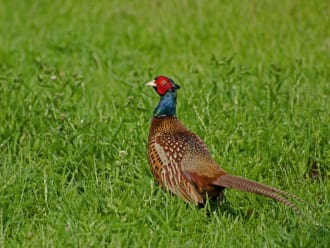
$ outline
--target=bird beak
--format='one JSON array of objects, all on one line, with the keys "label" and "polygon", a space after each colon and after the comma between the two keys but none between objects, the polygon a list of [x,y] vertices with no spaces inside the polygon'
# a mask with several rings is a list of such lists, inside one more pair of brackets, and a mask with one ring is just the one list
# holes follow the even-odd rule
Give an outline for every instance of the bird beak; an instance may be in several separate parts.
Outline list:
[{"label": "bird beak", "polygon": [[145,85],[147,86],[156,87],[157,86],[155,82],[155,80],[153,80],[151,81],[146,83]]}]

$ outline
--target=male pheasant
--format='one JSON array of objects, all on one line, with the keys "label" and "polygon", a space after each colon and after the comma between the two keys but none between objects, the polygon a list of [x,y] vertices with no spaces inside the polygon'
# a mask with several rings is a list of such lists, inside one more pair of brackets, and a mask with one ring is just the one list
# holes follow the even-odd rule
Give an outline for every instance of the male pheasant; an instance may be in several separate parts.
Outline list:
[{"label": "male pheasant", "polygon": [[176,116],[176,92],[180,87],[170,78],[163,76],[158,76],[152,81],[145,84],[153,87],[160,96],[160,101],[154,112],[151,123],[148,141],[148,159],[153,175],[162,188],[166,189],[180,197],[187,202],[191,202],[202,207],[208,199],[222,201],[224,188],[231,188],[243,191],[257,194],[272,198],[296,210],[296,206],[286,198],[290,196],[296,198],[294,195],[278,189],[249,180],[239,177],[230,175],[213,160],[204,142],[195,134],[184,127]]}]

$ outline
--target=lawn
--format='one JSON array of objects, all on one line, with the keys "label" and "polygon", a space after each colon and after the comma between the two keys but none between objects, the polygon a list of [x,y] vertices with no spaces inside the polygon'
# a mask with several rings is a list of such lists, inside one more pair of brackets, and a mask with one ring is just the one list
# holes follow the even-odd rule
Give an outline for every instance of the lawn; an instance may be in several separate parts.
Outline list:
[{"label": "lawn", "polygon": [[[329,247],[330,241],[330,7],[328,1],[275,1],[129,1],[60,1],[2,0],[0,7],[0,247]],[[208,204],[206,208],[199,209],[160,189],[153,180],[147,161],[147,136],[152,113],[159,99],[155,92],[143,84],[160,74],[170,76],[182,87],[178,93],[178,116],[185,125],[203,138],[215,160],[231,173],[268,184],[295,194],[304,200],[296,203],[303,213],[301,217],[284,205],[262,197],[227,189],[225,205]]]}]

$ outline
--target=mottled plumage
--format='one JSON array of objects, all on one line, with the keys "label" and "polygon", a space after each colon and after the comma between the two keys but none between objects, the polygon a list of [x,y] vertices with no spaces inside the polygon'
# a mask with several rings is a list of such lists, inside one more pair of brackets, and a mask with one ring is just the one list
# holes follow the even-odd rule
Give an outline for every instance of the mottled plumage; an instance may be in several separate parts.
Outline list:
[{"label": "mottled plumage", "polygon": [[161,98],[152,118],[148,141],[148,160],[154,177],[161,187],[168,190],[182,198],[187,202],[191,202],[197,205],[204,205],[206,198],[222,200],[224,188],[232,188],[261,195],[272,198],[289,206],[297,210],[294,204],[284,197],[289,196],[296,198],[294,195],[259,183],[242,178],[230,175],[219,166],[212,158],[204,142],[195,134],[185,128],[181,123],[176,116],[176,90],[180,88],[173,80],[163,76],[159,76],[154,80],[146,84],[153,87]]}]

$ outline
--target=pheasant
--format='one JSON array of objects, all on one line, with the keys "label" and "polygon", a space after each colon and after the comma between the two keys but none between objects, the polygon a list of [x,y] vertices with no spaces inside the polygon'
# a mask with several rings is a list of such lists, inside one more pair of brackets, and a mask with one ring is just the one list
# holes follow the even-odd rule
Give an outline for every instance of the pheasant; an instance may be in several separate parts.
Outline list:
[{"label": "pheasant", "polygon": [[160,96],[160,102],[154,111],[149,133],[148,142],[148,161],[154,178],[163,189],[167,190],[180,197],[187,202],[191,202],[198,206],[204,206],[206,199],[223,201],[224,188],[231,188],[261,195],[271,198],[288,206],[299,212],[295,204],[288,200],[289,197],[296,198],[296,196],[287,192],[253,181],[239,177],[230,175],[213,160],[206,145],[197,135],[185,128],[176,116],[176,104],[177,90],[181,88],[170,78],[163,76],[159,76],[145,85],[152,86]]}]

